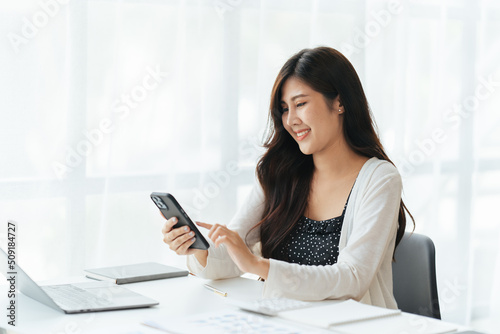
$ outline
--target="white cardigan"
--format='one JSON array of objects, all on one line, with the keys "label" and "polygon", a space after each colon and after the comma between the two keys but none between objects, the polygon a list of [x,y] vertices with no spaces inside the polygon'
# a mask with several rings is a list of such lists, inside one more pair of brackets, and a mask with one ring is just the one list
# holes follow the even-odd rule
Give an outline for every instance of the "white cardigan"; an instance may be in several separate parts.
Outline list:
[{"label": "white cardigan", "polygon": [[[344,218],[339,245],[339,256],[336,264],[323,266],[302,265],[271,259],[268,276],[264,284],[263,297],[269,298],[282,297],[304,300],[345,299],[351,298],[367,304],[394,309],[397,305],[393,295],[392,268],[392,259],[395,243],[402,188],[401,178],[396,168],[387,161],[371,158],[362,167],[352,190]],[[251,250],[260,240],[258,227],[247,236],[247,232],[260,221],[263,211],[264,196],[260,185],[254,187],[248,199],[228,225],[230,229],[237,231]],[[215,279],[239,277],[242,273],[232,260],[223,245],[216,249],[211,242],[206,267],[202,267],[193,254],[187,257],[188,268],[197,275],[204,278]]]}]

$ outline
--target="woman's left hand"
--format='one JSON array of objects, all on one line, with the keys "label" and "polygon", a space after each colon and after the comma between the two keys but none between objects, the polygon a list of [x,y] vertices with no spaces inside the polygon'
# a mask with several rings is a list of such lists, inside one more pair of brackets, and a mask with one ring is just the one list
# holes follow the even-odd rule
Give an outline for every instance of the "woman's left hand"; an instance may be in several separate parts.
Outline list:
[{"label": "woman's left hand", "polygon": [[209,237],[217,248],[223,243],[226,247],[232,259],[241,271],[256,274],[266,279],[269,268],[269,260],[261,258],[253,254],[249,249],[238,233],[229,229],[225,225],[215,224],[209,224],[201,222],[196,222],[196,224],[204,228],[209,229],[208,237]]}]

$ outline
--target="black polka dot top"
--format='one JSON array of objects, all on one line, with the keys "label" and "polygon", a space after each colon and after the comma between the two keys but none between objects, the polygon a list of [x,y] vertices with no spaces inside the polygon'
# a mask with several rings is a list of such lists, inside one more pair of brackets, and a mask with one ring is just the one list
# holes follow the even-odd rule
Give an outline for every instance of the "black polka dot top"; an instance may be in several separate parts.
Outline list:
[{"label": "black polka dot top", "polygon": [[331,265],[336,263],[339,252],[339,243],[342,226],[349,196],[340,216],[326,220],[318,221],[302,216],[297,223],[290,234],[275,253],[277,258],[288,262],[306,265]]}]

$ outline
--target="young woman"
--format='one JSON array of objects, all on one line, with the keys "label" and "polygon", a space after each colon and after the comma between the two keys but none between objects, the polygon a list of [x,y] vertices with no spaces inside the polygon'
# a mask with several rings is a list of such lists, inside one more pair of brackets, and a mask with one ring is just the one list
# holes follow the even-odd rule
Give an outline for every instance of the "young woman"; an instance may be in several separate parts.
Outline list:
[{"label": "young woman", "polygon": [[[189,249],[195,238],[188,228],[171,229],[176,222],[176,218],[168,219],[163,228],[164,242],[179,255],[188,255],[188,268],[199,276],[212,279],[238,276],[245,272],[256,274],[265,279],[264,297],[284,297],[305,300],[344,299],[352,298],[364,303],[390,308],[397,307],[392,291],[392,259],[395,248],[403,236],[406,224],[405,206],[401,198],[402,185],[400,175],[386,154],[376,133],[366,98],[359,79],[351,63],[340,53],[333,48],[320,47],[300,51],[288,60],[280,71],[273,87],[270,108],[270,134],[265,146],[267,150],[259,162],[256,171],[259,183],[228,226],[197,223],[202,227],[209,229],[208,237],[212,246],[208,251]],[[260,251],[252,252],[256,246],[260,245]]]}]

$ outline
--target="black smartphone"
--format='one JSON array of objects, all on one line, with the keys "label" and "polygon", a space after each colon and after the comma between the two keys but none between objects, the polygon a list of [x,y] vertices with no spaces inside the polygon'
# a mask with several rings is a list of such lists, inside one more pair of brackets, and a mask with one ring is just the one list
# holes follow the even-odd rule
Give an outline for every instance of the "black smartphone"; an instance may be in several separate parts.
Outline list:
[{"label": "black smartphone", "polygon": [[150,196],[153,201],[165,218],[169,219],[173,217],[177,217],[178,221],[176,225],[173,226],[173,228],[177,228],[183,226],[188,226],[195,233],[196,241],[188,248],[193,248],[197,249],[206,250],[209,248],[209,244],[202,234],[200,232],[197,227],[182,208],[175,198],[169,193],[165,193],[153,192]]}]

